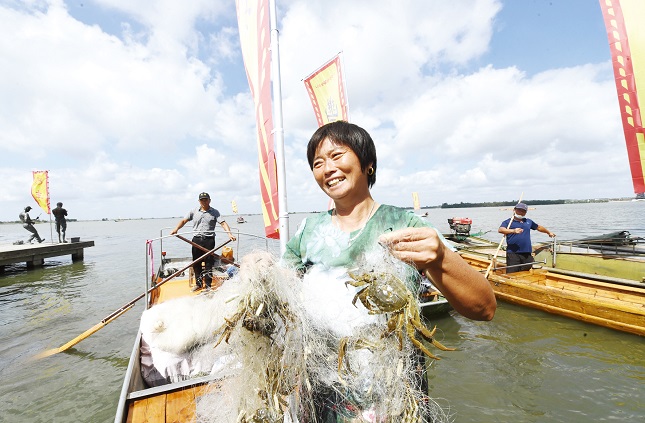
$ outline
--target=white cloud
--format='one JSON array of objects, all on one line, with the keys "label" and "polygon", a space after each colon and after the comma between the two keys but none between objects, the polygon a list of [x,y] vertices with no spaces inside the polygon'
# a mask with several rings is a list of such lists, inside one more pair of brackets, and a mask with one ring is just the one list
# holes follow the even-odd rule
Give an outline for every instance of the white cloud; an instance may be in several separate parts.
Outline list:
[{"label": "white cloud", "polygon": [[[306,143],[317,126],[302,79],[342,49],[351,120],[369,130],[377,145],[380,167],[373,192],[378,202],[410,206],[410,192],[418,191],[424,204],[466,201],[490,201],[515,198],[524,190],[526,198],[581,198],[631,195],[632,190],[609,57],[601,63],[586,62],[534,73],[516,66],[502,67],[487,61],[503,3],[498,0],[475,0],[456,2],[405,0],[395,4],[383,0],[343,2],[291,0],[279,3],[281,65],[289,211],[324,209],[328,202],[312,178],[305,156]],[[226,203],[235,198],[241,213],[260,213],[255,118],[239,51],[234,2],[190,1],[96,0],[79,3],[54,1],[0,2],[0,164],[0,220],[11,220],[30,200],[31,170],[49,169],[52,196],[65,202],[78,218],[182,215],[203,189]],[[150,200],[166,205],[162,208],[150,207]]]}]

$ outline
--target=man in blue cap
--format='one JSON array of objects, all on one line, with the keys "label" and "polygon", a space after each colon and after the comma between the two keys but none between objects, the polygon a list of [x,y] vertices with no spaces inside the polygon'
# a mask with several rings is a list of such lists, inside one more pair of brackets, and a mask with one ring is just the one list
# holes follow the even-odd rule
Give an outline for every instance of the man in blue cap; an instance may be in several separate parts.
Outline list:
[{"label": "man in blue cap", "polygon": [[507,249],[506,256],[506,262],[507,268],[506,273],[510,273],[527,270],[531,270],[534,259],[532,253],[532,245],[530,235],[530,230],[536,230],[546,234],[553,239],[556,235],[544,227],[525,217],[528,210],[527,204],[519,202],[514,208],[514,216],[502,222],[498,232],[506,236]]}]

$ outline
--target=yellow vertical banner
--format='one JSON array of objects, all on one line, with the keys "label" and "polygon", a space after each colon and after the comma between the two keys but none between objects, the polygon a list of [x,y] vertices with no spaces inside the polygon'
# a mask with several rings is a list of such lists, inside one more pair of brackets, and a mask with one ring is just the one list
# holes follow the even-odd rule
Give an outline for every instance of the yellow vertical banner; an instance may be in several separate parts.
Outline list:
[{"label": "yellow vertical banner", "polygon": [[233,200],[231,201],[232,209],[233,213],[236,214],[238,213],[238,208],[235,200]]},{"label": "yellow vertical banner", "polygon": [[260,187],[266,236],[275,239],[279,239],[279,212],[277,170],[273,136],[273,124],[271,94],[271,70],[269,4],[268,0],[236,0],[236,6],[241,49],[248,80],[255,107],[260,180]]},{"label": "yellow vertical banner", "polygon": [[46,212],[44,213],[50,214],[50,201],[49,196],[48,175],[48,171],[33,171],[33,180],[31,190],[32,195],[37,204]]},{"label": "yellow vertical banner", "polygon": [[340,120],[349,121],[348,108],[341,67],[340,54],[335,57],[313,73],[304,80],[305,86],[309,95],[319,127],[327,123]]},{"label": "yellow vertical banner", "polygon": [[414,210],[420,210],[420,204],[418,194],[417,192],[413,192],[412,195]]}]

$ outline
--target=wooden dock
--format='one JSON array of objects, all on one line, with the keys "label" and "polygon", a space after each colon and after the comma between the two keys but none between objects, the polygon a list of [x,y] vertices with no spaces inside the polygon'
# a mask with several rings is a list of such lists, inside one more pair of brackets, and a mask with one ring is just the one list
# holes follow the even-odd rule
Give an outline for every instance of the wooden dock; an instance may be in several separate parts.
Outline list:
[{"label": "wooden dock", "polygon": [[78,241],[80,242],[61,243],[53,244],[46,242],[38,244],[6,245],[0,245],[0,274],[4,271],[5,266],[23,262],[27,264],[27,268],[32,268],[42,266],[46,258],[56,257],[68,255],[71,255],[73,261],[83,260],[84,256],[84,249],[90,247],[94,247],[94,241]]}]

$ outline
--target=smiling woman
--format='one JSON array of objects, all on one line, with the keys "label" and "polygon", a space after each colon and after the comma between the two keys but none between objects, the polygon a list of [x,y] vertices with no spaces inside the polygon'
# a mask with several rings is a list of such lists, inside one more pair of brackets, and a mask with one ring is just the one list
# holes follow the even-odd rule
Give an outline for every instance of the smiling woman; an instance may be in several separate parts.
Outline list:
[{"label": "smiling woman", "polygon": [[307,148],[307,157],[315,179],[321,189],[335,202],[335,208],[303,221],[295,236],[289,242],[283,259],[303,271],[315,263],[328,267],[350,265],[372,251],[386,245],[393,256],[402,261],[411,264],[430,278],[459,312],[465,316],[473,319],[490,320],[494,315],[495,299],[487,281],[451,250],[442,235],[426,222],[408,211],[392,206],[378,204],[371,196],[370,187],[375,183],[377,162],[375,145],[369,133],[359,126],[343,121],[337,121],[322,126],[312,135]]},{"label": "smiling woman", "polygon": [[[388,280],[402,280],[409,290],[417,292],[420,281],[420,271],[428,277],[457,311],[466,317],[478,320],[491,320],[495,312],[496,301],[489,283],[450,248],[441,234],[414,213],[397,207],[376,203],[369,190],[376,180],[376,150],[372,138],[362,127],[342,121],[338,121],[321,126],[310,139],[307,150],[307,156],[314,177],[320,188],[335,202],[335,208],[305,219],[287,245],[282,261],[303,273],[309,282],[323,285],[328,291],[348,283],[345,275],[375,284],[383,284],[383,292],[394,292]],[[374,411],[381,419],[386,416],[404,418],[404,414],[412,411],[407,409],[400,415],[376,398],[373,402],[352,398],[351,387],[349,396],[341,399],[333,392],[343,392],[341,388],[332,384],[322,386],[316,401],[317,413],[326,421],[352,421],[353,415],[336,415],[348,410]],[[399,372],[412,391],[407,393],[423,414],[431,412],[419,404],[428,403],[422,398],[427,395],[422,376],[413,364]],[[363,318],[347,322],[347,314],[339,313],[328,320],[336,327],[348,324],[356,334],[366,322]],[[384,313],[365,297],[360,301],[367,307],[358,311],[367,316]],[[344,338],[333,342],[339,342],[339,371],[349,342]],[[417,358],[407,363],[414,363],[423,359],[416,349],[416,339],[408,339],[415,347],[410,347]],[[354,349],[371,355],[371,349],[355,344]],[[359,294],[352,301],[344,304],[352,311]],[[415,304],[409,304],[409,314],[414,315]],[[389,335],[396,330],[388,322]],[[432,342],[432,333],[428,331],[424,335]],[[414,333],[415,329],[406,329],[407,333]],[[406,325],[411,319],[405,317]]]}]

